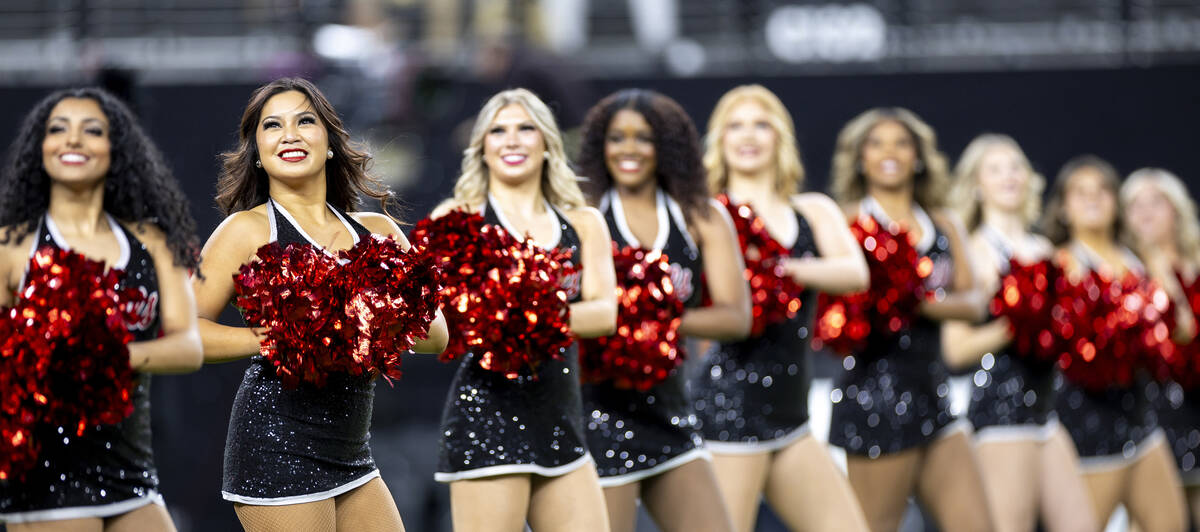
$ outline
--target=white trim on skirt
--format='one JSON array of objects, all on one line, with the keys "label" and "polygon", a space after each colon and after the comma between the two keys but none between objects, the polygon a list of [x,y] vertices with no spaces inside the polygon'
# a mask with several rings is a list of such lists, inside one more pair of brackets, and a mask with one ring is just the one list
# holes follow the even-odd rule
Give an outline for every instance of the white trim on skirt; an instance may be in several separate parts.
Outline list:
[{"label": "white trim on skirt", "polygon": [[1152,433],[1136,443],[1134,451],[1128,455],[1122,454],[1115,454],[1087,457],[1079,457],[1080,468],[1083,473],[1096,473],[1118,469],[1132,464],[1143,457],[1147,452],[1159,443],[1166,443],[1165,432],[1160,428],[1156,428]]},{"label": "white trim on skirt", "polygon": [[156,504],[166,507],[162,495],[151,489],[146,496],[128,499],[112,503],[92,506],[81,506],[57,508],[0,514],[0,523],[9,523],[13,524],[86,518],[105,518],[124,514],[150,504]]},{"label": "white trim on skirt", "polygon": [[812,433],[810,421],[806,421],[799,427],[781,437],[768,440],[750,441],[727,441],[705,440],[705,446],[712,452],[718,454],[754,454],[779,450]]},{"label": "white trim on skirt", "polygon": [[332,489],[316,493],[272,498],[263,498],[243,496],[224,491],[222,491],[222,496],[225,500],[237,503],[256,506],[277,506],[299,504],[324,500],[338,496],[364,485],[372,479],[380,477],[379,469],[375,469],[364,476]]},{"label": "white trim on skirt", "polygon": [[585,453],[579,458],[571,462],[557,467],[547,467],[534,464],[506,464],[484,467],[456,472],[435,472],[434,477],[435,481],[445,483],[461,480],[469,480],[509,474],[532,474],[545,477],[555,477],[564,475],[593,462],[593,458],[589,453]]},{"label": "white trim on skirt", "polygon": [[650,468],[612,476],[600,477],[599,484],[603,488],[622,486],[664,473],[698,459],[712,460],[711,452],[702,447],[693,449],[670,459]]},{"label": "white trim on skirt", "polygon": [[1056,417],[1052,417],[1043,424],[994,425],[974,429],[974,435],[975,443],[979,444],[990,443],[998,443],[1022,441],[1031,441],[1039,443],[1044,443],[1050,440],[1059,425]]}]

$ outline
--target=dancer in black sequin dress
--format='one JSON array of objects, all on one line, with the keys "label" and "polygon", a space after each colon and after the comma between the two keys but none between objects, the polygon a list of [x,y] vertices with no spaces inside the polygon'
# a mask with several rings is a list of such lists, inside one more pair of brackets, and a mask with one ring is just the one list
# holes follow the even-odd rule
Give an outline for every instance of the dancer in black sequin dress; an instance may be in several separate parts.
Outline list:
[{"label": "dancer in black sequin dress", "polygon": [[[585,436],[576,349],[573,345],[561,359],[540,364],[535,375],[528,370],[513,378],[484,369],[474,355],[463,356],[444,405],[437,480],[450,483],[453,526],[460,531],[522,530],[526,522],[534,529],[609,530],[603,498]],[[520,237],[530,236],[539,247],[570,250],[581,271],[562,280],[570,304],[570,328],[575,337],[588,338],[611,334],[615,327],[616,297],[610,238],[598,211],[586,206],[575,175],[567,163],[560,134],[549,109],[529,91],[517,88],[494,95],[482,108],[473,127],[454,195],[431,214],[436,218],[456,208],[482,212],[486,221]]]},{"label": "dancer in black sequin dress", "polygon": [[147,139],[124,104],[99,89],[61,91],[46,98],[28,115],[0,182],[0,306],[12,305],[32,253],[42,248],[76,251],[126,272],[121,285],[139,290],[147,299],[135,309],[138,320],[127,325],[134,338],[129,347],[131,366],[137,371],[132,391],[133,414],[117,424],[90,426],[77,436],[75,427],[39,427],[34,433],[41,446],[37,462],[23,479],[0,480],[0,520],[13,532],[25,531],[28,524],[59,529],[92,529],[118,525],[141,530],[174,530],[158,490],[158,478],[151,444],[150,373],[159,372],[181,373],[199,368],[201,354],[187,269],[196,266],[194,227],[181,193],[153,144]]},{"label": "dancer in black sequin dress", "polygon": [[868,110],[848,123],[840,133],[834,158],[832,190],[851,218],[872,217],[883,227],[899,225],[907,229],[928,274],[924,282],[930,294],[908,327],[892,335],[873,330],[866,348],[843,359],[844,372],[836,377],[831,396],[833,403],[829,441],[847,451],[848,474],[873,530],[896,529],[910,494],[917,495],[942,530],[988,530],[992,523],[981,476],[969,439],[969,424],[950,415],[948,372],[942,354],[941,322],[945,320],[979,320],[985,315],[986,299],[974,282],[966,247],[966,235],[953,215],[942,208],[950,181],[945,159],[938,151],[933,130],[910,111],[892,108]]},{"label": "dancer in black sequin dress", "polygon": [[[1055,407],[1058,418],[1075,443],[1098,523],[1106,523],[1118,504],[1123,504],[1131,517],[1143,530],[1183,530],[1185,517],[1184,502],[1177,470],[1150,402],[1159,392],[1159,386],[1145,374],[1139,374],[1132,385],[1090,391],[1065,379],[1059,379]],[[1115,280],[1130,274],[1145,277],[1145,266],[1117,239],[1125,230],[1117,199],[1120,178],[1110,164],[1093,156],[1082,156],[1071,160],[1060,170],[1042,219],[1042,228],[1047,237],[1060,248],[1059,257],[1068,276],[1077,279],[1094,271]]]},{"label": "dancer in black sequin dress", "polygon": [[[750,328],[749,296],[737,250],[737,241],[723,207],[711,203],[704,183],[699,139],[688,115],[672,100],[655,92],[632,89],[618,92],[600,101],[589,113],[583,127],[584,138],[579,160],[581,171],[590,178],[585,184],[599,205],[617,248],[631,247],[662,252],[670,263],[672,284],[686,308],[678,331],[680,335],[720,340],[743,337]],[[589,448],[595,458],[613,531],[633,531],[639,497],[660,528],[667,530],[732,530],[732,523],[723,504],[710,461],[697,428],[697,418],[687,395],[684,368],[679,367],[660,383],[645,391],[618,386],[610,381],[583,385],[583,401]],[[700,306],[704,294],[712,300],[710,305]]]},{"label": "dancer in black sequin dress", "polygon": [[[389,194],[364,172],[370,156],[352,147],[339,119],[319,90],[306,80],[287,78],[273,82],[255,91],[241,122],[239,146],[224,155],[225,167],[218,183],[218,204],[229,216],[206,243],[200,274],[195,282],[206,361],[220,362],[251,358],[234,402],[226,443],[222,495],[232,503],[246,530],[275,530],[283,527],[317,530],[403,529],[400,517],[372,459],[368,440],[375,384],[370,377],[333,374],[323,388],[304,383],[286,390],[271,363],[258,354],[261,331],[217,324],[215,320],[234,295],[233,275],[266,243],[309,245],[329,254],[349,248],[372,233],[390,235],[407,244],[394,221],[383,214],[348,213],[364,194],[382,200]],[[444,321],[439,315],[430,327],[427,338],[416,343],[414,352],[438,353],[447,340]]]},{"label": "dancer in black sequin dress", "polygon": [[[1153,168],[1143,168],[1132,173],[1121,186],[1120,201],[1131,239],[1151,278],[1165,288],[1175,302],[1177,312],[1173,340],[1182,345],[1196,342],[1196,319],[1178,278],[1191,284],[1200,272],[1200,227],[1195,204],[1182,181],[1169,171]],[[1199,376],[1189,379],[1167,379],[1146,390],[1151,409],[1157,416],[1158,425],[1163,429],[1166,445],[1173,455],[1183,484],[1193,528],[1200,525],[1200,392],[1195,381]],[[1196,353],[1194,343],[1190,350],[1182,352]]]},{"label": "dancer in black sequin dress", "polygon": [[[985,323],[949,322],[945,327],[944,352],[950,366],[965,369],[971,382],[967,418],[973,426],[975,444],[997,527],[1004,530],[1033,529],[1039,518],[1052,530],[1095,530],[1092,514],[1076,510],[1089,503],[1073,444],[1053,416],[1053,384],[1057,371],[1055,362],[1026,357],[1010,348],[1011,334],[1007,320],[992,320]],[[976,274],[985,294],[995,294],[1014,257],[1025,263],[1051,258],[1054,249],[1048,240],[1029,231],[1039,212],[1044,181],[1033,169],[1015,140],[1003,135],[985,134],[970,142],[956,166],[957,181],[952,197],[971,234],[970,249]]]},{"label": "dancer in black sequin dress", "polygon": [[761,86],[736,87],[720,99],[708,124],[705,164],[713,193],[726,193],[734,203],[743,203],[759,217],[772,237],[792,251],[784,263],[786,272],[807,289],[799,312],[792,320],[767,326],[760,336],[718,343],[701,362],[690,382],[701,433],[714,456],[714,466],[737,530],[753,531],[761,499],[765,499],[780,518],[792,529],[866,530],[866,522],[845,476],[837,470],[826,448],[809,430],[808,396],[812,378],[810,336],[816,290],[840,293],[864,289],[868,273],[862,255],[837,206],[826,196],[814,193],[798,194],[804,177],[790,115],[776,96]]}]

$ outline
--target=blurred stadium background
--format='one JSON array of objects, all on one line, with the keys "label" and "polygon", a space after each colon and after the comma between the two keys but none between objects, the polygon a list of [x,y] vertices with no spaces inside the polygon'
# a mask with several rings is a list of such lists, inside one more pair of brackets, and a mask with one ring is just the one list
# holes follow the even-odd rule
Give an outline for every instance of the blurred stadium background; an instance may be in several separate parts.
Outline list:
[{"label": "blurred stadium background", "polygon": [[[278,76],[301,75],[314,80],[328,94],[355,137],[371,145],[378,173],[400,194],[412,223],[448,194],[459,165],[465,127],[489,94],[511,86],[530,87],[552,105],[564,130],[575,129],[589,106],[612,90],[631,86],[657,89],[680,101],[702,130],[719,95],[738,84],[761,83],[777,93],[793,113],[810,189],[824,190],[835,136],[844,122],[868,107],[899,104],[917,112],[937,129],[942,149],[953,159],[978,132],[1009,133],[1021,143],[1039,171],[1051,177],[1069,157],[1088,151],[1109,159],[1124,173],[1147,164],[1172,169],[1197,190],[1197,143],[1200,139],[1200,2],[1191,0],[870,0],[854,3],[776,0],[0,0],[0,140],[7,147],[28,108],[52,89],[72,85],[102,85],[130,100],[188,192],[203,238],[221,220],[212,200],[219,152],[233,145],[237,121],[253,87]],[[155,377],[153,397],[156,449],[163,491],[180,532],[238,530],[232,507],[220,499],[220,472],[229,408],[246,362],[206,367],[193,375]],[[377,388],[373,441],[374,453],[410,531],[449,530],[448,490],[432,482],[439,415],[453,368],[426,356],[405,360],[406,378]],[[759,530],[783,530],[766,512]],[[905,529],[922,530],[914,516]]]}]

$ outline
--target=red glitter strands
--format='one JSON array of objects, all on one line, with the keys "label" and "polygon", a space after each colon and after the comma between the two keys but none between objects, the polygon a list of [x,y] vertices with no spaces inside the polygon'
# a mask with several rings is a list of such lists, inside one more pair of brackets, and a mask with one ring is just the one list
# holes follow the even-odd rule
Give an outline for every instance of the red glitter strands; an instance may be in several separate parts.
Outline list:
[{"label": "red glitter strands", "polygon": [[437,219],[421,219],[413,233],[413,240],[425,248],[442,270],[442,295],[446,304],[443,311],[452,334],[442,359],[449,360],[474,352],[481,367],[516,379],[524,369],[535,370],[543,361],[560,358],[573,341],[569,328],[569,304],[561,282],[578,272],[569,252],[540,249],[528,239],[519,240],[501,229],[484,223],[481,214],[455,211]]},{"label": "red glitter strands", "polygon": [[582,378],[589,382],[611,381],[618,388],[634,388],[643,392],[666,379],[683,361],[685,354],[679,340],[678,331],[685,305],[677,296],[670,277],[670,264],[667,256],[657,251],[648,251],[627,247],[614,251],[614,264],[617,277],[617,298],[618,302],[617,331],[614,335],[580,341],[580,358]]},{"label": "red glitter strands", "polygon": [[0,478],[20,477],[36,457],[38,445],[33,436],[35,427],[42,424],[72,427],[76,435],[82,435],[88,426],[119,423],[133,411],[131,392],[134,374],[129,362],[128,343],[133,339],[127,328],[133,308],[142,297],[139,291],[119,288],[123,272],[105,269],[104,264],[69,251],[44,248],[37,251],[31,259],[23,288],[14,307],[4,311],[0,324],[0,390],[0,445],[8,454],[0,463]]},{"label": "red glitter strands", "polygon": [[1000,286],[990,303],[991,315],[1007,319],[1013,339],[1012,349],[1016,355],[1054,362],[1070,347],[1066,338],[1073,335],[1074,328],[1069,324],[1062,306],[1057,304],[1056,295],[1065,288],[1067,280],[1061,267],[1049,258],[1028,265],[1012,258],[1008,273],[1001,278]]},{"label": "red glitter strands", "polygon": [[784,264],[791,252],[775,240],[769,233],[763,220],[747,205],[735,205],[725,193],[716,198],[729,212],[738,236],[739,244],[745,263],[744,275],[750,286],[752,309],[752,324],[750,336],[760,336],[769,325],[785,322],[795,317],[801,308],[803,288],[786,271]]},{"label": "red glitter strands", "polygon": [[872,218],[863,216],[851,225],[851,231],[862,246],[869,270],[869,289],[864,292],[841,295],[819,294],[814,345],[818,348],[825,346],[837,354],[846,355],[862,352],[870,335],[893,335],[908,327],[917,314],[919,306],[926,296],[925,279],[931,274],[933,265],[930,258],[920,256],[911,243],[907,231],[898,227],[884,228]]},{"label": "red glitter strands", "polygon": [[258,250],[254,261],[241,267],[234,277],[237,302],[247,322],[267,329],[259,352],[272,363],[286,388],[296,388],[301,382],[322,387],[331,374],[400,376],[401,357],[428,329],[438,307],[436,266],[420,250],[405,251],[396,240],[372,234],[340,254],[345,263],[310,245],[269,243]]}]

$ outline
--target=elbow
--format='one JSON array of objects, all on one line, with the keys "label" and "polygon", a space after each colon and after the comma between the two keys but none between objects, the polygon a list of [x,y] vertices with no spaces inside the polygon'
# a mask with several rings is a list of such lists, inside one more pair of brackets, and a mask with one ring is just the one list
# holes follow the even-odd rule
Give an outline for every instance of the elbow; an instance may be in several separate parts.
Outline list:
[{"label": "elbow", "polygon": [[975,323],[979,323],[987,320],[990,316],[988,299],[981,290],[977,289],[973,291],[973,305],[972,309],[975,313],[972,317]]},{"label": "elbow", "polygon": [[855,293],[864,292],[869,289],[870,282],[869,269],[864,261],[859,260],[848,274],[848,284],[844,293]]},{"label": "elbow", "polygon": [[608,336],[616,333],[617,327],[616,323],[618,310],[615,300],[604,306],[603,316],[600,320],[599,330],[597,336]]},{"label": "elbow", "polygon": [[193,329],[186,337],[181,346],[178,366],[171,369],[180,373],[189,373],[199,370],[205,362],[203,345],[199,333]]},{"label": "elbow", "polygon": [[737,306],[734,314],[729,321],[730,325],[730,329],[724,334],[714,340],[722,341],[726,342],[742,340],[748,337],[752,328],[752,313],[749,304]]}]

